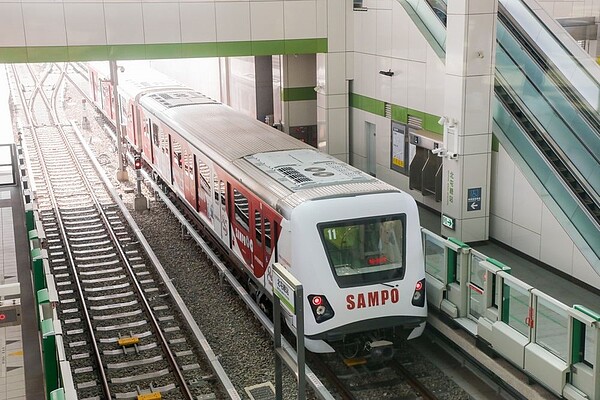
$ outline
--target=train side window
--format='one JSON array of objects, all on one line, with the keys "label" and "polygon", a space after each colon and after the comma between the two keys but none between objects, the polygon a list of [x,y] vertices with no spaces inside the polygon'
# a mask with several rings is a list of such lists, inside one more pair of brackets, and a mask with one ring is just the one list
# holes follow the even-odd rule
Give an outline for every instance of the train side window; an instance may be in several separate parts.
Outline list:
[{"label": "train side window", "polygon": [[214,178],[214,184],[213,188],[214,192],[214,198],[215,202],[219,202],[219,181],[217,176],[215,173]]},{"label": "train side window", "polygon": [[236,189],[234,189],[234,206],[235,220],[243,227],[249,232],[249,207],[247,198],[241,193]]},{"label": "train side window", "polygon": [[180,144],[175,140],[173,140],[173,159],[179,168],[181,168],[183,164],[182,159],[182,148]]},{"label": "train side window", "polygon": [[167,134],[162,130],[158,130],[159,137],[160,141],[160,145],[163,153],[168,155],[169,151],[169,139]]},{"label": "train side window", "polygon": [[184,169],[186,174],[190,177],[192,177],[193,173],[193,155],[186,150],[184,153]]},{"label": "train side window", "polygon": [[[160,147],[159,134],[159,128],[157,124],[153,123],[151,124],[152,128],[152,136],[154,145],[158,147],[159,145]],[[150,119],[149,122],[150,124]]]},{"label": "train side window", "polygon": [[224,181],[220,181],[220,185],[221,203],[224,207],[226,204],[226,196],[225,183]]},{"label": "train side window", "polygon": [[260,244],[258,245],[262,244],[262,220],[260,211],[256,210],[255,211],[255,228],[256,234],[255,234],[257,242]]},{"label": "train side window", "polygon": [[208,193],[210,189],[210,183],[209,185],[210,175],[210,170],[208,166],[203,162],[201,160],[197,159],[197,168],[200,184],[200,185],[204,191]]},{"label": "train side window", "polygon": [[265,247],[269,250],[271,250],[271,225],[270,220],[266,219],[263,220],[264,225],[265,239]]}]

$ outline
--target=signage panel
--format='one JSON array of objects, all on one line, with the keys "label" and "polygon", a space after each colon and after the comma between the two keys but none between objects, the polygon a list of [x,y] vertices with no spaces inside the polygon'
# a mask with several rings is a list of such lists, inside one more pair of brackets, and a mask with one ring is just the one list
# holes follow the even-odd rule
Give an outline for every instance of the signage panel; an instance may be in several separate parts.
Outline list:
[{"label": "signage panel", "polygon": [[468,189],[467,198],[467,211],[476,211],[481,210],[481,193],[482,189],[483,188],[480,187],[476,188],[470,188]]},{"label": "signage panel", "polygon": [[295,286],[293,282],[289,282],[289,278],[285,275],[289,275],[285,269],[281,265],[274,264],[273,273],[273,292],[275,296],[277,296],[283,305],[290,313],[295,314]]},{"label": "signage panel", "polygon": [[444,214],[443,213],[441,217],[442,225],[450,229],[455,230],[455,219],[451,217]]}]

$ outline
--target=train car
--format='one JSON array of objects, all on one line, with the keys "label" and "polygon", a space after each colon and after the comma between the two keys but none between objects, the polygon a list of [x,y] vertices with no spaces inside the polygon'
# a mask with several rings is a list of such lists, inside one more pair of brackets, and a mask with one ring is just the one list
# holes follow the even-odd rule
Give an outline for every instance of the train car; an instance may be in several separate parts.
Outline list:
[{"label": "train car", "polygon": [[[141,95],[137,104],[143,131],[143,157],[156,173],[187,205],[246,273],[251,292],[260,304],[268,308],[272,299],[272,264],[279,262],[304,285],[305,344],[308,350],[319,353],[341,351],[347,357],[362,356],[392,348],[397,341],[420,336],[425,326],[426,314],[424,262],[417,205],[411,196],[333,157],[318,151],[306,144],[196,92],[175,90]],[[286,323],[295,332],[295,316],[286,315]]]},{"label": "train car", "polygon": [[[146,94],[159,92],[164,90],[173,91],[178,90],[187,91],[191,90],[169,77],[157,71],[150,68],[131,65],[126,65],[120,68],[118,79],[118,90],[120,109],[120,122],[128,143],[136,152],[141,152],[141,137],[144,133],[136,106],[140,97]],[[116,124],[113,87],[108,62],[92,62],[87,65],[91,97],[94,103],[111,123]]]}]

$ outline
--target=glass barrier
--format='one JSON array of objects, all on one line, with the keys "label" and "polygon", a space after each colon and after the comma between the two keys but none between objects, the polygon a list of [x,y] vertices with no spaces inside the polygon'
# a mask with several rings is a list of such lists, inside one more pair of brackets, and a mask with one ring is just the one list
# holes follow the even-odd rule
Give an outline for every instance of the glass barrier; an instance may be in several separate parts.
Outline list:
[{"label": "glass barrier", "polygon": [[597,353],[596,349],[598,345],[594,339],[594,334],[595,332],[591,329],[585,329],[585,342],[583,354],[583,362],[589,366],[593,368],[596,363],[595,357]]},{"label": "glass barrier", "polygon": [[[556,360],[552,355],[573,366],[582,363],[590,370],[575,380],[569,381],[568,373],[558,387],[568,386],[590,395],[594,380],[598,378],[597,360],[600,314],[579,305],[570,307],[553,298],[511,275],[511,268],[483,254],[452,238],[445,239],[423,228],[422,233],[427,279],[439,281],[444,289],[435,284],[430,295],[430,308],[446,312],[467,330],[492,344],[500,355],[508,354],[505,343],[520,346],[522,353],[534,343],[548,353],[539,355],[539,361],[535,361],[535,355],[529,368],[555,367]],[[460,275],[455,272],[461,259],[465,260],[460,267],[465,268],[463,279],[468,279],[468,290],[464,290],[457,296],[449,296],[450,291],[445,290],[455,281],[449,277]],[[507,324],[514,332],[509,342],[497,337],[508,333],[492,333],[496,323]],[[442,298],[457,307],[458,314],[443,310],[440,306]],[[548,387],[556,386],[556,374],[551,379],[536,375],[539,382]],[[476,321],[476,325],[465,323],[465,318]],[[517,333],[524,338],[517,339]],[[529,354],[536,354],[534,349]],[[474,330],[469,326],[477,326]]]},{"label": "glass barrier", "polygon": [[488,275],[488,271],[480,265],[480,262],[485,261],[487,257],[481,253],[471,249],[470,256],[470,260],[469,289],[469,315],[476,319],[484,315],[487,308],[487,297],[485,292]]},{"label": "glass barrier", "polygon": [[435,278],[444,284],[447,284],[447,274],[446,261],[444,257],[445,251],[445,241],[441,238],[428,231],[423,230],[423,239],[425,262],[425,267],[426,273]]},{"label": "glass barrier", "polygon": [[537,295],[537,303],[535,320],[535,342],[548,351],[562,359],[567,362],[569,353],[568,316],[567,306],[553,299]]},{"label": "glass barrier", "polygon": [[531,318],[529,310],[529,306],[530,294],[528,290],[524,288],[519,284],[511,280],[505,278],[504,283],[503,295],[502,316],[502,321],[506,323],[511,327],[524,336],[529,338],[529,330],[530,328],[528,324]]}]

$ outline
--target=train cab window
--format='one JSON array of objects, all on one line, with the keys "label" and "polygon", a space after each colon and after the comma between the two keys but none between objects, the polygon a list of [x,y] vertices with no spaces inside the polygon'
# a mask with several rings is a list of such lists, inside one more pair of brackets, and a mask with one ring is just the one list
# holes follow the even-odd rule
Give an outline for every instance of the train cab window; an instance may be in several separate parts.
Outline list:
[{"label": "train cab window", "polygon": [[209,185],[210,177],[210,169],[205,163],[198,159],[197,160],[197,168],[199,179],[200,186],[207,194],[210,190],[210,183]]},{"label": "train cab window", "polygon": [[255,231],[256,231],[255,235],[256,239],[260,246],[261,243],[262,245],[262,219],[260,211],[256,210],[255,211]]},{"label": "train cab window", "polygon": [[271,225],[270,220],[266,219],[263,220],[264,225],[265,241],[265,245],[266,249],[271,250]]},{"label": "train cab window", "polygon": [[249,232],[249,206],[247,198],[241,193],[235,189],[233,190],[234,197],[234,206],[235,220],[243,227]]},{"label": "train cab window", "polygon": [[323,223],[317,226],[325,251],[336,280],[340,287],[348,287],[379,283],[403,278],[405,271],[405,214]]}]

